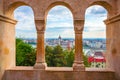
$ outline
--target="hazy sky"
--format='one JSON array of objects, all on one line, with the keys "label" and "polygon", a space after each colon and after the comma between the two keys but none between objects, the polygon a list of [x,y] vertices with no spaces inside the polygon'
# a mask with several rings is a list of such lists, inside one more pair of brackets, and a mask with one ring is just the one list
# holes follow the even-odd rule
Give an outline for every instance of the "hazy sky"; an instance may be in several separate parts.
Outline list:
[{"label": "hazy sky", "polygon": [[[47,17],[47,21],[45,35],[46,38],[58,38],[58,37],[60,34],[62,38],[74,38],[74,31],[73,22],[73,18],[72,14],[69,9],[63,6],[56,6],[52,8],[49,12]],[[107,12],[103,7],[99,6],[91,6],[93,7],[89,7],[86,11],[85,20],[83,36],[85,38],[105,38],[106,36],[106,29],[105,25],[103,21],[107,18]],[[16,26],[16,35],[17,37],[32,38],[36,38],[36,30],[34,22],[34,14],[31,8],[27,6],[20,6],[22,7],[18,7],[14,12],[14,16],[15,18],[18,22]]]}]

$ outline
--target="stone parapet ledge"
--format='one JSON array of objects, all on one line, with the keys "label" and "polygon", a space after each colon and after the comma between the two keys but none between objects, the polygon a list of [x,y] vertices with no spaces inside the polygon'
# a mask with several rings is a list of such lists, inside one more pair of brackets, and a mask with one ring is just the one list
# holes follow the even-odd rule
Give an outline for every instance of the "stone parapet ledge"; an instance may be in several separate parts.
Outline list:
[{"label": "stone parapet ledge", "polygon": [[56,71],[63,72],[61,71],[68,72],[72,72],[73,70],[73,68],[71,67],[48,67],[47,66],[46,71],[54,71],[58,72]]},{"label": "stone parapet ledge", "polygon": [[120,21],[120,13],[116,15],[109,18],[104,21],[105,24],[108,24],[113,23],[119,21]]},{"label": "stone parapet ledge", "polygon": [[15,20],[10,18],[3,15],[0,15],[0,21],[7,22],[7,23],[16,24],[18,22]]},{"label": "stone parapet ledge", "polygon": [[92,70],[93,69],[86,71],[77,71],[77,72],[72,70],[72,68],[64,67],[49,67],[49,68],[45,70],[33,69],[33,67],[17,67],[16,69],[16,67],[12,69],[8,69],[4,72],[6,72],[5,77],[6,78],[2,80],[116,80],[115,77],[115,72],[106,70],[105,71],[102,69],[100,69],[96,71],[94,69]]},{"label": "stone parapet ledge", "polygon": [[86,71],[89,72],[115,72],[113,69],[109,68],[86,68]]},{"label": "stone parapet ledge", "polygon": [[[89,68],[87,67],[85,68],[85,72],[115,72],[114,70],[111,69],[111,68]],[[64,72],[67,72],[67,71],[70,72],[70,71],[73,71],[73,68],[72,67],[48,67],[46,68],[46,71],[64,71]],[[34,69],[34,67],[33,66],[16,66],[16,67],[9,68],[5,70],[14,70],[14,71],[17,71],[17,70],[19,71],[19,70],[23,70],[23,71],[26,70],[26,71],[29,71],[30,70],[31,71],[31,70],[36,70],[36,69]],[[37,70],[38,70],[38,69]]]}]

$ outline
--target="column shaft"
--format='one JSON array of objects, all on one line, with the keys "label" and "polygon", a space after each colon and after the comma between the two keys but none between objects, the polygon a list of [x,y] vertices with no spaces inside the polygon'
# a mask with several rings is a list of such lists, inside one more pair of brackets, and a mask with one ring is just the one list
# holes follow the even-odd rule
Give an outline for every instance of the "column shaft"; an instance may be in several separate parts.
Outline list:
[{"label": "column shaft", "polygon": [[36,60],[36,64],[34,66],[35,69],[38,69],[45,70],[46,66],[47,66],[45,62],[45,53],[44,40],[44,30],[45,32],[44,20],[36,20],[35,23],[36,21],[37,35],[37,47]]},{"label": "column shaft", "polygon": [[45,55],[44,42],[44,32],[40,31],[42,32],[37,32],[37,51],[36,62],[39,63],[44,63],[45,61]]},{"label": "column shaft", "polygon": [[82,45],[82,34],[84,22],[83,20],[75,20],[74,24],[75,28],[75,57],[73,65],[73,70],[76,71],[84,71],[85,69],[83,62],[83,58]]}]

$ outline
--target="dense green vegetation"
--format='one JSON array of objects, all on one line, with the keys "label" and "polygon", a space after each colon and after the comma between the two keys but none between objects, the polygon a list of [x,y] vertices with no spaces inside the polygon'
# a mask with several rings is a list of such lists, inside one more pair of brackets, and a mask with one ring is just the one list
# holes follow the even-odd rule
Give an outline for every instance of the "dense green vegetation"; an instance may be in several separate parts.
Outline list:
[{"label": "dense green vegetation", "polygon": [[[74,49],[69,50],[71,51],[65,50],[64,51],[60,45],[58,45],[54,47],[48,46],[46,46],[45,51],[46,52],[45,56],[47,64],[47,66],[58,67],[62,67],[64,66],[71,67],[73,63],[74,59]],[[16,39],[16,65],[19,66],[33,66],[35,64],[36,56],[36,50],[30,45],[24,42],[20,39]],[[90,66],[87,60],[87,58],[88,57],[84,56],[84,63],[86,67],[89,67]]]},{"label": "dense green vegetation", "polygon": [[63,50],[61,46],[59,45],[58,45],[54,47],[46,46],[45,52],[46,50],[46,61],[48,66],[52,66],[55,67],[55,66],[59,67],[63,66],[67,66],[71,67],[73,63],[74,57],[74,51],[73,50],[69,51],[67,50]]},{"label": "dense green vegetation", "polygon": [[36,58],[35,60],[35,58],[36,52],[34,48],[30,45],[24,42],[20,39],[16,39],[16,65],[19,66],[33,66],[35,63]]}]

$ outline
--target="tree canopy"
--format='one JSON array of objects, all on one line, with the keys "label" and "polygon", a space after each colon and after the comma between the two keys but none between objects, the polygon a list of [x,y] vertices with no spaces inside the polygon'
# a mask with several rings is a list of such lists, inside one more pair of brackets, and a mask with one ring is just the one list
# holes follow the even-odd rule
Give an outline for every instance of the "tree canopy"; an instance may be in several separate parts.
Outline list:
[{"label": "tree canopy", "polygon": [[33,66],[35,63],[35,58],[36,52],[34,48],[30,45],[24,42],[20,39],[16,39],[16,66]]}]

